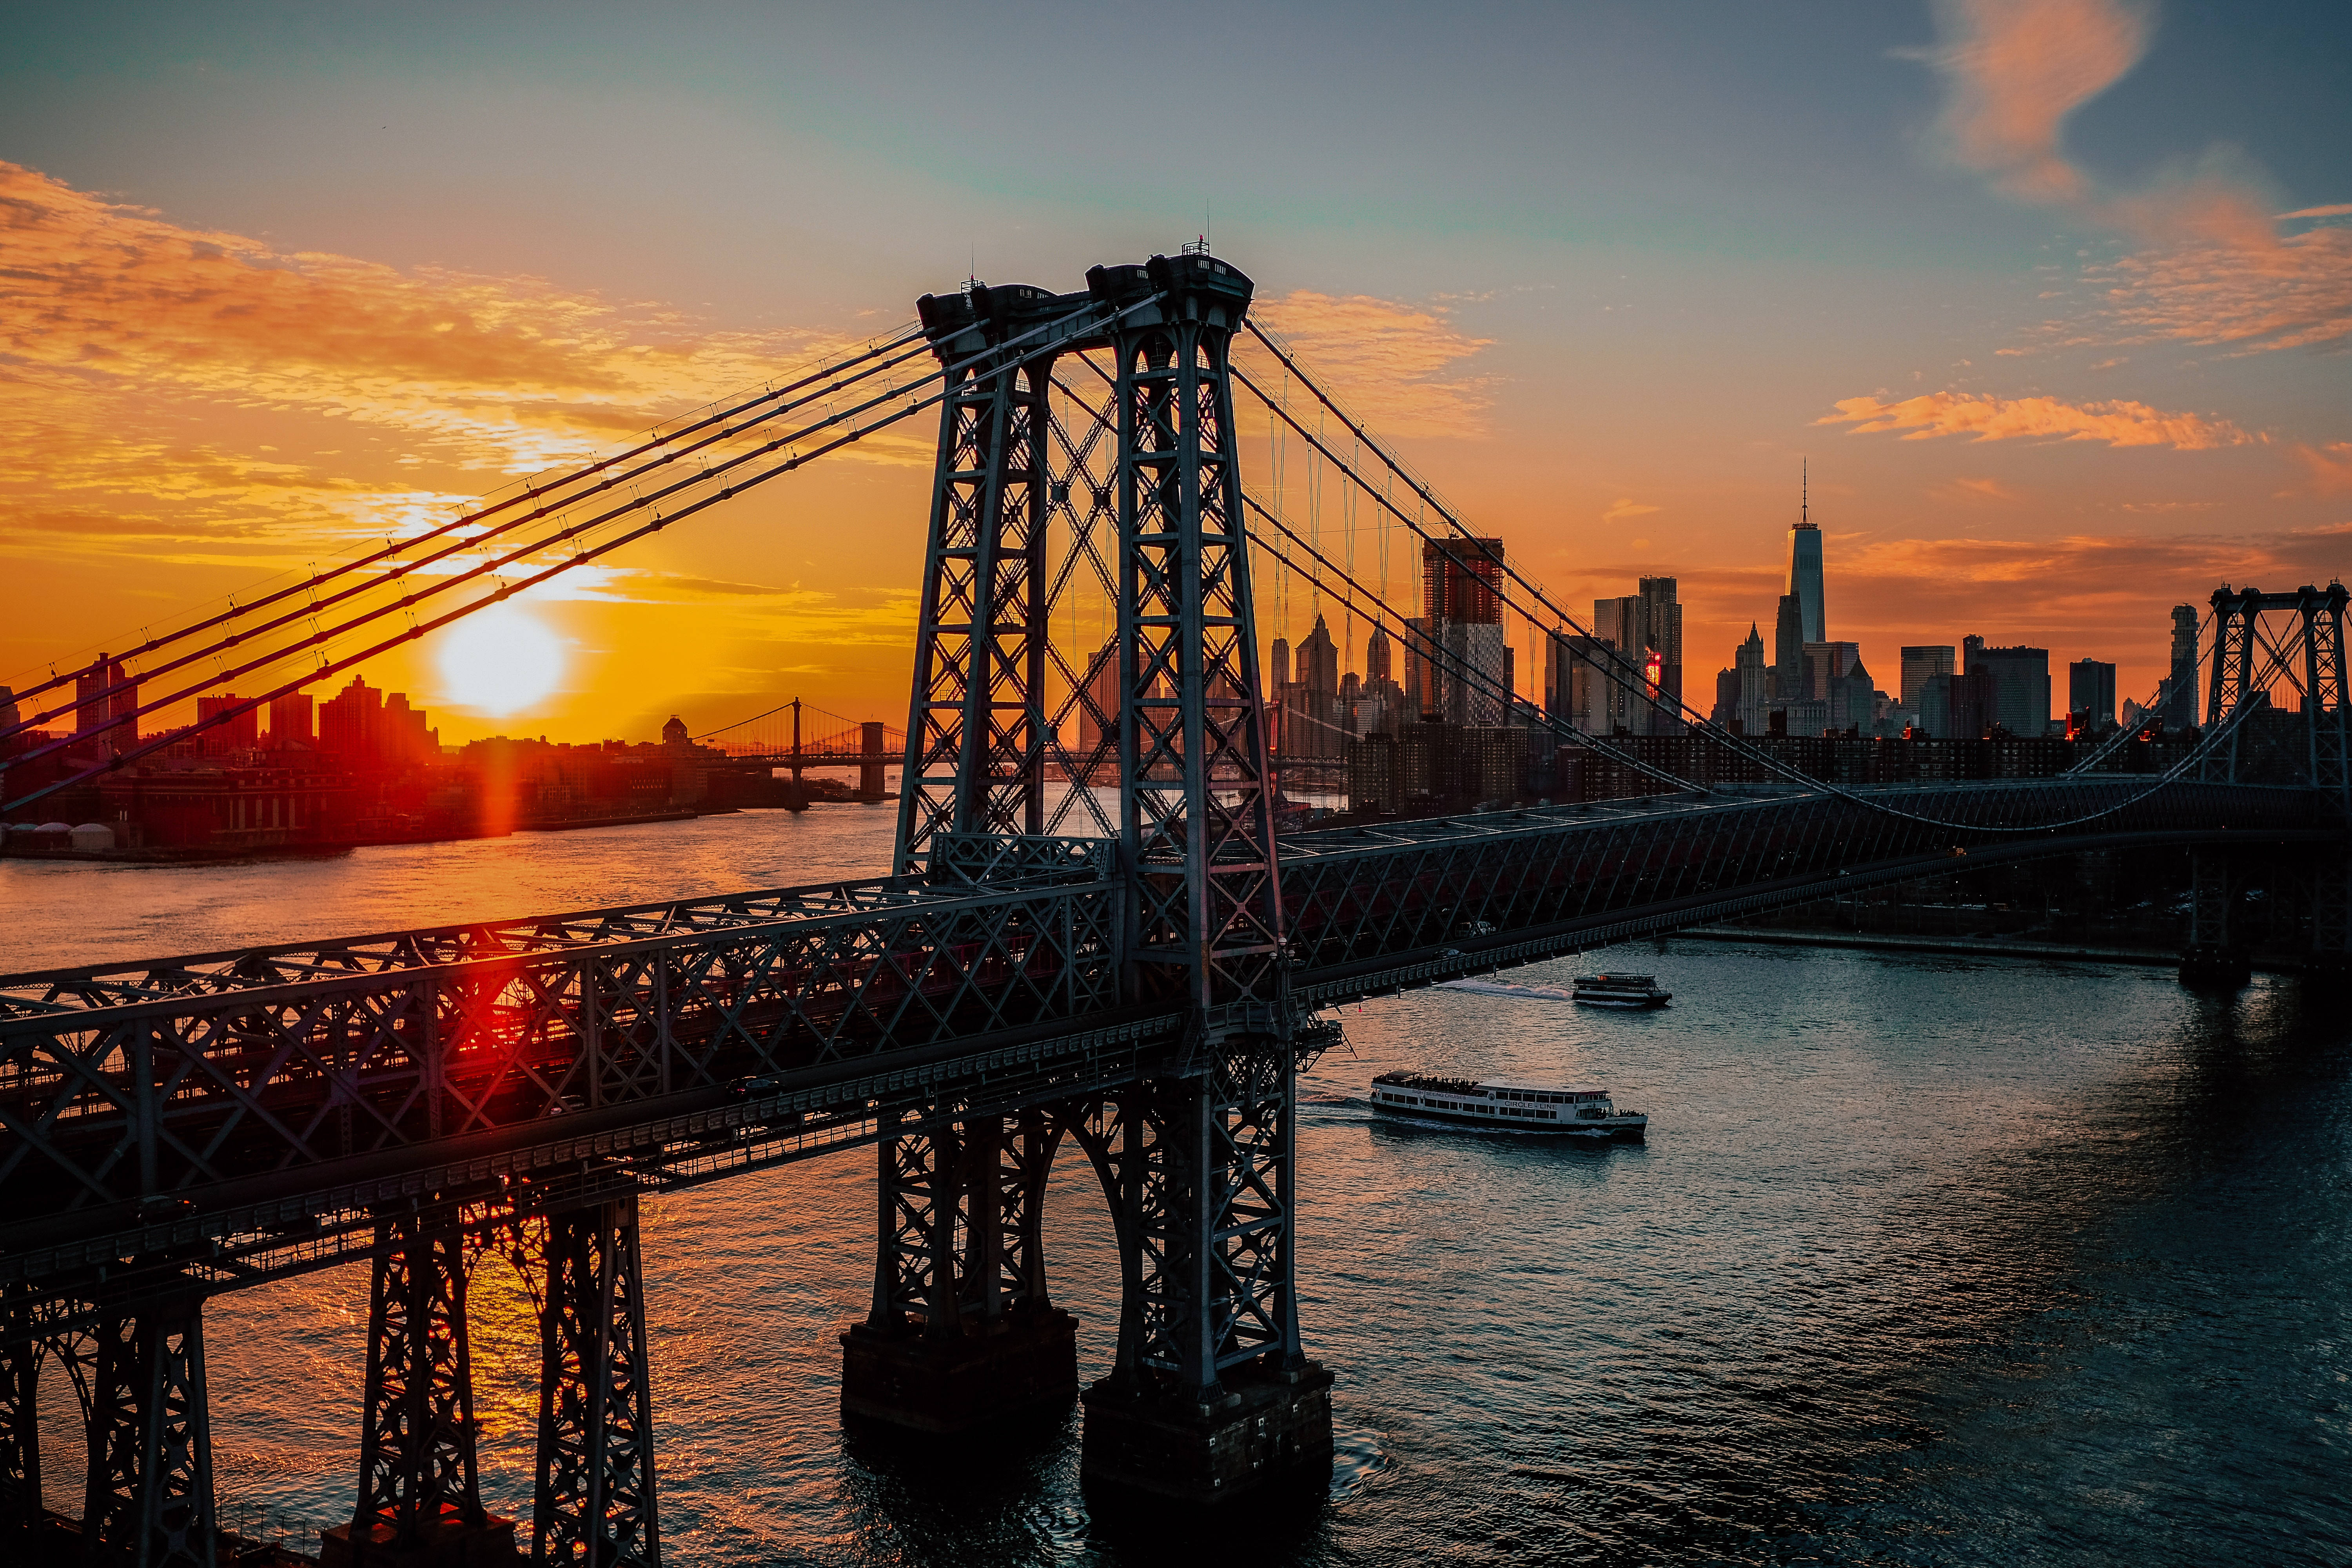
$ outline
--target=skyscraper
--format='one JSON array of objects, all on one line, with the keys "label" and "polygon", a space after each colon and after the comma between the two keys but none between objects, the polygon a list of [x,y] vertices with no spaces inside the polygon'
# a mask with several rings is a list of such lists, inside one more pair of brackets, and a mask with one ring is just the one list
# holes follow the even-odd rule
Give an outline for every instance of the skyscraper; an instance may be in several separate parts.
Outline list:
[{"label": "skyscraper", "polygon": [[1965,638],[1967,675],[1985,674],[1992,678],[1993,690],[1988,721],[2000,725],[2014,736],[2036,737],[2045,734],[2049,726],[2051,689],[2047,649],[2026,647],[1988,647],[1979,637]]},{"label": "skyscraper", "polygon": [[1500,596],[1496,590],[1505,557],[1504,541],[1496,539],[1428,541],[1423,545],[1423,615],[1428,619],[1497,625],[1502,621]]},{"label": "skyscraper", "polygon": [[[1456,725],[1495,725],[1506,722],[1512,674],[1503,625],[1502,602],[1497,588],[1506,552],[1502,539],[1426,541],[1423,549],[1423,613],[1418,627],[1428,658],[1419,669],[1421,711]],[[1406,689],[1412,690],[1414,671],[1410,664]]]},{"label": "skyscraper", "polygon": [[1809,485],[1801,471],[1801,520],[1789,532],[1790,562],[1785,593],[1798,602],[1801,622],[1801,642],[1815,643],[1826,641],[1822,547],[1819,528],[1809,521]]},{"label": "skyscraper", "polygon": [[1623,718],[1625,704],[1623,689],[1612,679],[1607,668],[1613,650],[1606,638],[1554,632],[1549,635],[1544,687],[1545,712],[1590,734],[1605,736],[1613,732]]},{"label": "skyscraper", "polygon": [[[1676,600],[1677,580],[1671,577],[1643,577],[1635,595],[1594,601],[1593,632],[1619,651],[1615,683],[1629,703],[1622,721],[1634,734],[1679,733],[1682,689],[1682,608]],[[1628,689],[1636,683],[1651,688],[1645,698]]]},{"label": "skyscraper", "polygon": [[1780,706],[1804,699],[1804,671],[1803,650],[1805,640],[1801,606],[1795,595],[1784,594],[1779,600],[1774,644],[1772,700]]},{"label": "skyscraper", "polygon": [[1901,648],[1900,683],[1900,702],[1902,707],[1916,716],[1921,713],[1928,679],[1938,674],[1949,676],[1956,670],[1955,648],[1948,645],[1907,646]]},{"label": "skyscraper", "polygon": [[2193,605],[2179,605],[2171,609],[2172,629],[2169,672],[2165,697],[2159,705],[2161,721],[2169,728],[2178,729],[2197,726],[2203,717],[2199,699],[2200,654],[2199,644],[2199,612]]},{"label": "skyscraper", "polygon": [[1375,625],[1367,641],[1365,650],[1365,678],[1368,682],[1382,682],[1392,679],[1391,644],[1384,628]]},{"label": "skyscraper", "polygon": [[2085,714],[2091,731],[2095,733],[2113,727],[2116,721],[2116,664],[2084,658],[2069,665],[2068,714]]},{"label": "skyscraper", "polygon": [[1746,735],[1768,734],[1773,694],[1773,671],[1765,660],[1763,641],[1756,626],[1752,622],[1749,636],[1736,653],[1734,668],[1738,679],[1738,691],[1735,714]]}]

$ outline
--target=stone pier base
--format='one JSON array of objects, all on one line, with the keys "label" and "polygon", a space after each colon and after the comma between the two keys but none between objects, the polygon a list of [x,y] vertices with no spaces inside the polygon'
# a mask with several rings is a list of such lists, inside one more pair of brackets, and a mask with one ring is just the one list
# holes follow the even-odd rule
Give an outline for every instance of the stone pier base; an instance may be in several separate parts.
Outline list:
[{"label": "stone pier base", "polygon": [[481,1526],[467,1526],[451,1518],[425,1529],[416,1545],[394,1547],[390,1525],[373,1525],[362,1541],[353,1542],[351,1524],[321,1531],[320,1568],[518,1568],[522,1562],[516,1542],[516,1521],[491,1515]]},{"label": "stone pier base", "polygon": [[2204,987],[2242,985],[2250,980],[2252,973],[2250,957],[2244,950],[2205,947],[2196,947],[2183,952],[2179,971],[2179,980],[2183,984]]},{"label": "stone pier base", "polygon": [[1075,1316],[1049,1309],[1010,1315],[984,1331],[954,1336],[888,1335],[859,1322],[843,1333],[842,1410],[845,1420],[864,1420],[924,1433],[952,1434],[974,1430],[1007,1417],[1068,1404],[1078,1395]]},{"label": "stone pier base", "polygon": [[1311,1362],[1294,1372],[1271,1375],[1229,1373],[1222,1396],[1205,1404],[1103,1379],[1085,1392],[1082,1477],[1087,1487],[1205,1505],[1326,1484],[1333,1458],[1330,1399],[1333,1374]]}]

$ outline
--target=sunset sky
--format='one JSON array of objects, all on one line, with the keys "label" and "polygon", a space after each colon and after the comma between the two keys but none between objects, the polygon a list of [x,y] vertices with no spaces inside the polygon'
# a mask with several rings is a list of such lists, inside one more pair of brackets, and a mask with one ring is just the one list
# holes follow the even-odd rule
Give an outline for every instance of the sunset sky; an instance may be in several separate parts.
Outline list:
[{"label": "sunset sky", "polygon": [[[439,521],[517,479],[608,452],[642,427],[904,322],[917,296],[978,277],[1074,290],[1087,266],[1172,250],[1199,233],[1256,281],[1265,317],[1458,507],[1576,608],[1654,573],[1682,579],[1686,688],[1702,705],[1752,619],[1769,636],[1802,459],[1826,542],[1828,626],[1893,690],[1900,644],[1983,637],[2119,662],[2123,694],[2146,696],[2164,658],[2168,607],[2230,582],[2283,588],[2352,572],[2352,20],[2342,5],[1971,4],[1152,7],[76,6],[17,10],[0,57],[0,544],[9,566],[0,682],[115,647],[255,585]],[[562,644],[560,690],[514,714],[459,708],[427,645],[368,670],[432,709],[446,742],[494,732],[648,739],[672,710],[699,730],[797,694],[841,714],[902,721],[930,468],[927,424],[821,463],[630,550],[525,609]],[[1285,458],[1286,510],[1341,538],[1345,496],[1308,485],[1295,445]],[[1261,582],[1269,637],[1312,618],[1309,596]],[[1264,419],[1249,424],[1253,489],[1271,477]]]}]

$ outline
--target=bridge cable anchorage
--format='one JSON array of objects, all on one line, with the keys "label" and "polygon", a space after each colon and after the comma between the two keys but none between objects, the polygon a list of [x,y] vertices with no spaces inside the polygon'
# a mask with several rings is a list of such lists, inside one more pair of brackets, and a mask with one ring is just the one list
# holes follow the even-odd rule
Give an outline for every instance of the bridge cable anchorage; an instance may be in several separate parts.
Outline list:
[{"label": "bridge cable anchorage", "polygon": [[[717,472],[749,464],[816,431],[846,425],[847,431],[775,466],[736,480],[725,493],[704,498],[525,577],[496,596],[519,593],[866,437],[946,399],[944,389],[895,409],[883,408],[900,395],[894,391],[855,405],[728,461]],[[443,615],[410,631],[327,664],[317,671],[248,699],[168,736],[160,736],[0,805],[0,811],[14,811],[64,788],[124,766],[194,732],[230,721],[272,700],[459,619],[495,601],[483,599]],[[689,479],[460,573],[397,601],[236,667],[228,679],[278,662],[308,647],[321,644],[638,510],[657,505],[674,492],[698,481]],[[1018,338],[922,378],[920,384],[944,379],[961,368],[1003,356],[1005,351],[1079,319],[1097,320],[1097,313],[1087,309],[1040,325]],[[142,704],[129,719],[192,697],[203,689],[200,684]],[[21,763],[73,742],[65,740],[0,763],[0,777],[12,763]],[[1055,351],[1050,342],[1024,350],[1013,361],[1016,364]],[[856,425],[857,416],[877,410],[885,410],[868,425]],[[1129,315],[1150,300],[1126,307],[1114,319]]]},{"label": "bridge cable anchorage", "polygon": [[[889,362],[893,366],[923,353],[920,325],[910,325],[898,338],[834,363],[783,387],[770,389],[691,424],[643,441],[636,446],[544,483],[526,481],[520,492],[404,540],[388,540],[383,548],[320,571],[313,564],[310,576],[240,606],[228,595],[229,610],[149,639],[114,657],[119,660],[135,659],[211,628],[257,613],[289,597],[305,594],[316,606],[319,587],[449,534],[472,527],[515,507],[583,482],[614,467],[625,464],[715,424],[722,426],[722,437],[746,426],[726,427],[725,422],[761,403],[782,396],[911,342],[917,345],[911,352]],[[391,580],[546,513],[551,509],[542,504],[529,518],[509,521],[420,560],[408,562],[357,588],[331,595],[326,604]],[[110,700],[126,682],[113,685],[67,706],[32,714],[0,731],[1,739],[81,708]],[[19,700],[54,688],[88,672],[103,679],[106,672],[94,664],[67,671],[17,693]],[[273,629],[291,617],[283,617],[261,626],[248,628],[215,647]],[[184,657],[142,673],[139,679],[148,680],[188,662]],[[598,489],[626,482],[634,475],[622,475],[599,485]],[[645,467],[650,468],[674,459],[674,453]],[[775,416],[775,410],[748,423]],[[565,500],[552,509],[559,510],[572,503]],[[810,399],[798,399],[792,406],[803,405]],[[854,379],[878,373],[870,369]]]},{"label": "bridge cable anchorage", "polygon": [[[1784,779],[1876,813],[1910,818],[1927,826],[1991,834],[2037,834],[2081,825],[2127,808],[2133,800],[2121,801],[2082,817],[2021,826],[1935,817],[1911,812],[1809,774],[1717,724],[1677,698],[1675,704],[1685,722],[1695,731]],[[1307,389],[1471,546],[1528,593],[1554,617],[1590,639],[1590,630],[1510,563],[1494,554],[1434,494],[1298,367],[1254,320],[1244,323]],[[1322,457],[1361,483],[1346,461],[1236,367],[1233,375]],[[1469,564],[1452,540],[1443,539],[1382,496],[1381,504],[1408,527],[1466,570]],[[2139,792],[2143,796],[2179,781],[2188,768],[2223,738],[2217,733],[2200,739],[2199,751]],[[1496,591],[1506,604],[1528,619],[1539,619],[1498,586]],[[1570,650],[1598,668],[1604,668],[1584,648]],[[1621,661],[1611,649],[1611,662]]]}]

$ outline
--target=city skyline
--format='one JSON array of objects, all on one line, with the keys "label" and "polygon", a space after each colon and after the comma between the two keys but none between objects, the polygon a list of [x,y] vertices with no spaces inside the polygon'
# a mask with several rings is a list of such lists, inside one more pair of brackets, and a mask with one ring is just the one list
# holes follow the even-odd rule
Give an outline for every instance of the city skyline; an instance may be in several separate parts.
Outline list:
[{"label": "city skyline", "polygon": [[[1897,8],[1801,21],[1727,15],[1708,48],[1627,7],[1596,51],[1591,18],[1356,29],[1332,70],[1286,81],[1286,47],[1331,40],[1313,16],[1256,20],[1267,47],[1220,68],[1212,167],[1146,184],[1078,138],[1108,80],[1087,68],[1046,123],[1066,144],[1063,181],[945,191],[931,152],[951,131],[877,64],[867,74],[897,133],[845,146],[814,129],[839,88],[802,61],[877,61],[898,40],[877,21],[816,16],[785,50],[744,17],[711,58],[776,60],[781,80],[682,54],[634,23],[592,16],[562,40],[492,15],[471,47],[532,102],[451,91],[436,57],[377,18],[317,18],[302,32],[160,10],[38,17],[0,74],[12,274],[0,310],[14,405],[0,501],[27,591],[0,638],[0,681],[440,517],[526,473],[615,447],[635,429],[904,319],[911,299],[969,274],[1073,288],[1082,258],[1169,251],[1201,231],[1259,280],[1259,307],[1463,511],[1570,605],[1649,575],[1676,577],[1693,647],[1733,648],[1774,590],[1794,470],[1822,469],[1811,515],[1838,567],[1837,637],[1891,649],[1934,608],[1990,639],[2117,662],[2120,691],[2143,697],[2168,668],[2161,616],[2232,576],[2292,586],[2352,566],[2352,430],[2340,345],[2351,318],[2341,37],[2317,8],[2284,7],[2260,30],[2190,6],[2154,12],[2085,0],[2037,13],[2079,70],[2060,79],[2022,66],[2003,7]],[[845,708],[892,713],[911,620],[925,467],[916,441],[801,478],[519,604],[562,661],[527,721],[568,731],[734,717],[784,684]],[[1301,522],[1338,531],[1345,489],[1249,427],[1244,468]],[[738,134],[727,172],[651,171],[652,126],[687,101]],[[1468,122],[1370,107],[1348,84],[1406,69],[1484,85]],[[510,714],[457,706],[429,643],[368,666],[371,682],[419,693],[463,736],[515,727]],[[1346,200],[1301,200],[1303,175],[1256,151],[1297,137],[1332,149],[1320,177]],[[610,231],[614,190],[658,213],[661,245]],[[1306,635],[1302,592],[1262,607],[1266,638]],[[1411,541],[1392,532],[1375,576],[1405,592]],[[620,99],[580,86],[620,58],[632,86]],[[1517,689],[1540,700],[1522,642]]]}]

